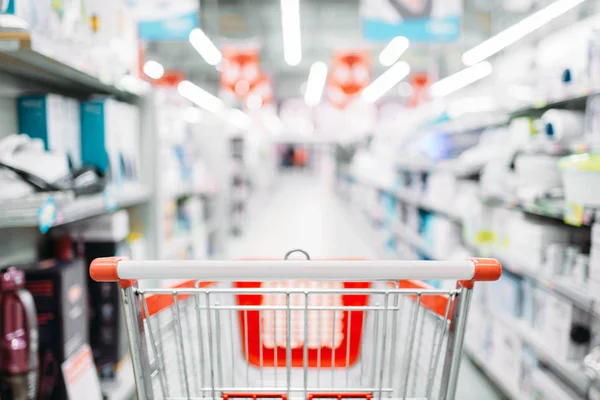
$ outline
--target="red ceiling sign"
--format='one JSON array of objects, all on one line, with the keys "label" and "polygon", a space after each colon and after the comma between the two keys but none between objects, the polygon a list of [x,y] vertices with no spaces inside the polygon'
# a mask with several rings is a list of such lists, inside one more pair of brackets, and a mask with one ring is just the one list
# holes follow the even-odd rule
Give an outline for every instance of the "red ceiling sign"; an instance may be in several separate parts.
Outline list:
[{"label": "red ceiling sign", "polygon": [[332,104],[339,108],[343,108],[355,97],[370,83],[371,73],[371,59],[369,51],[337,51],[333,53],[333,58],[327,86],[327,97]]}]

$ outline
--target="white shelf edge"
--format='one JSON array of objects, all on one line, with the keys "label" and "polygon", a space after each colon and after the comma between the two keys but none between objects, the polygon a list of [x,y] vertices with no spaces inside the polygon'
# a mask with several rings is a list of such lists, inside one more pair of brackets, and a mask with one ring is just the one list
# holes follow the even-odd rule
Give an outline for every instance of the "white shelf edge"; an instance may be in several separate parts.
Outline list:
[{"label": "white shelf edge", "polygon": [[[127,188],[121,193],[116,194],[114,200],[116,207],[108,209],[106,206],[105,194],[101,193],[97,194],[84,196],[77,198],[71,202],[57,206],[59,217],[52,227],[64,225],[108,213],[135,205],[144,203],[150,199],[150,190],[143,186],[137,186],[134,188]],[[30,228],[38,226],[37,212],[37,208],[29,208],[23,211],[28,213],[27,215],[17,218],[13,221],[8,220],[4,221],[0,221],[0,228]]]}]

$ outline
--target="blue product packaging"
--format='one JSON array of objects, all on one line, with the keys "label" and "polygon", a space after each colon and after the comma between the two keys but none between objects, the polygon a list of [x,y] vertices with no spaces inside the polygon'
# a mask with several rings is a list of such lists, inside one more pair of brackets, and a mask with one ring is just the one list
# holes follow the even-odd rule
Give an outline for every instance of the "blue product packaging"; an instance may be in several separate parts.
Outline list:
[{"label": "blue product packaging", "polygon": [[78,168],[81,164],[78,101],[55,94],[24,95],[17,99],[18,125],[19,132],[42,141],[46,150],[65,155],[71,168]]},{"label": "blue product packaging", "polygon": [[81,103],[81,151],[83,163],[94,166],[109,176],[112,184],[121,184],[123,175],[122,165],[118,142],[120,133],[118,128],[122,122],[119,117],[119,103],[110,99],[96,99]]}]

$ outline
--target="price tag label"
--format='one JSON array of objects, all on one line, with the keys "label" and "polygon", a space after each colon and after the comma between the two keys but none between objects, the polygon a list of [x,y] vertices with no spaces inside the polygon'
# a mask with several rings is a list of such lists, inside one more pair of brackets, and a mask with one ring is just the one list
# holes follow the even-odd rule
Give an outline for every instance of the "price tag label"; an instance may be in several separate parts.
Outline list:
[{"label": "price tag label", "polygon": [[37,215],[38,219],[38,226],[42,234],[47,233],[52,226],[57,222],[58,212],[55,200],[51,195],[46,200],[38,209]]},{"label": "price tag label", "polygon": [[567,203],[565,208],[565,212],[563,220],[567,224],[578,227],[582,225],[584,221],[584,208],[582,204]]},{"label": "price tag label", "polygon": [[69,399],[74,399],[102,400],[103,397],[98,376],[90,347],[86,344],[76,353],[64,362],[61,366]]}]

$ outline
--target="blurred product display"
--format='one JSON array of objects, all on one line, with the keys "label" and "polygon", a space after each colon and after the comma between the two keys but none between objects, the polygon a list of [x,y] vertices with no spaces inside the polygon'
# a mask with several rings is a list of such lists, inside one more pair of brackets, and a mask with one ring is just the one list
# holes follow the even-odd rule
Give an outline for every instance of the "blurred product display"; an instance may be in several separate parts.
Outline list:
[{"label": "blurred product display", "polygon": [[[44,400],[217,399],[275,397],[289,400],[325,398],[418,398],[476,400],[598,400],[600,394],[600,0],[483,1],[479,0],[255,0],[0,0],[0,387],[1,400]],[[382,283],[309,282],[289,279],[262,287],[255,281],[208,289],[212,282],[163,279],[166,275],[185,276],[191,260],[225,260],[244,257],[273,259],[300,247],[316,258],[375,258],[471,264],[460,261],[477,257],[499,259],[504,270],[499,281],[475,282],[472,292],[450,280],[424,274],[426,292],[410,291],[412,325],[388,331],[403,306]],[[163,268],[145,280],[95,281],[89,274],[90,263],[106,257],[146,262],[135,265]],[[431,293],[460,316],[438,314],[422,323]],[[442,367],[421,362],[421,341],[430,342],[431,354],[455,355]],[[374,301],[351,301],[369,291]],[[352,286],[357,293],[340,295],[338,291]]]}]

